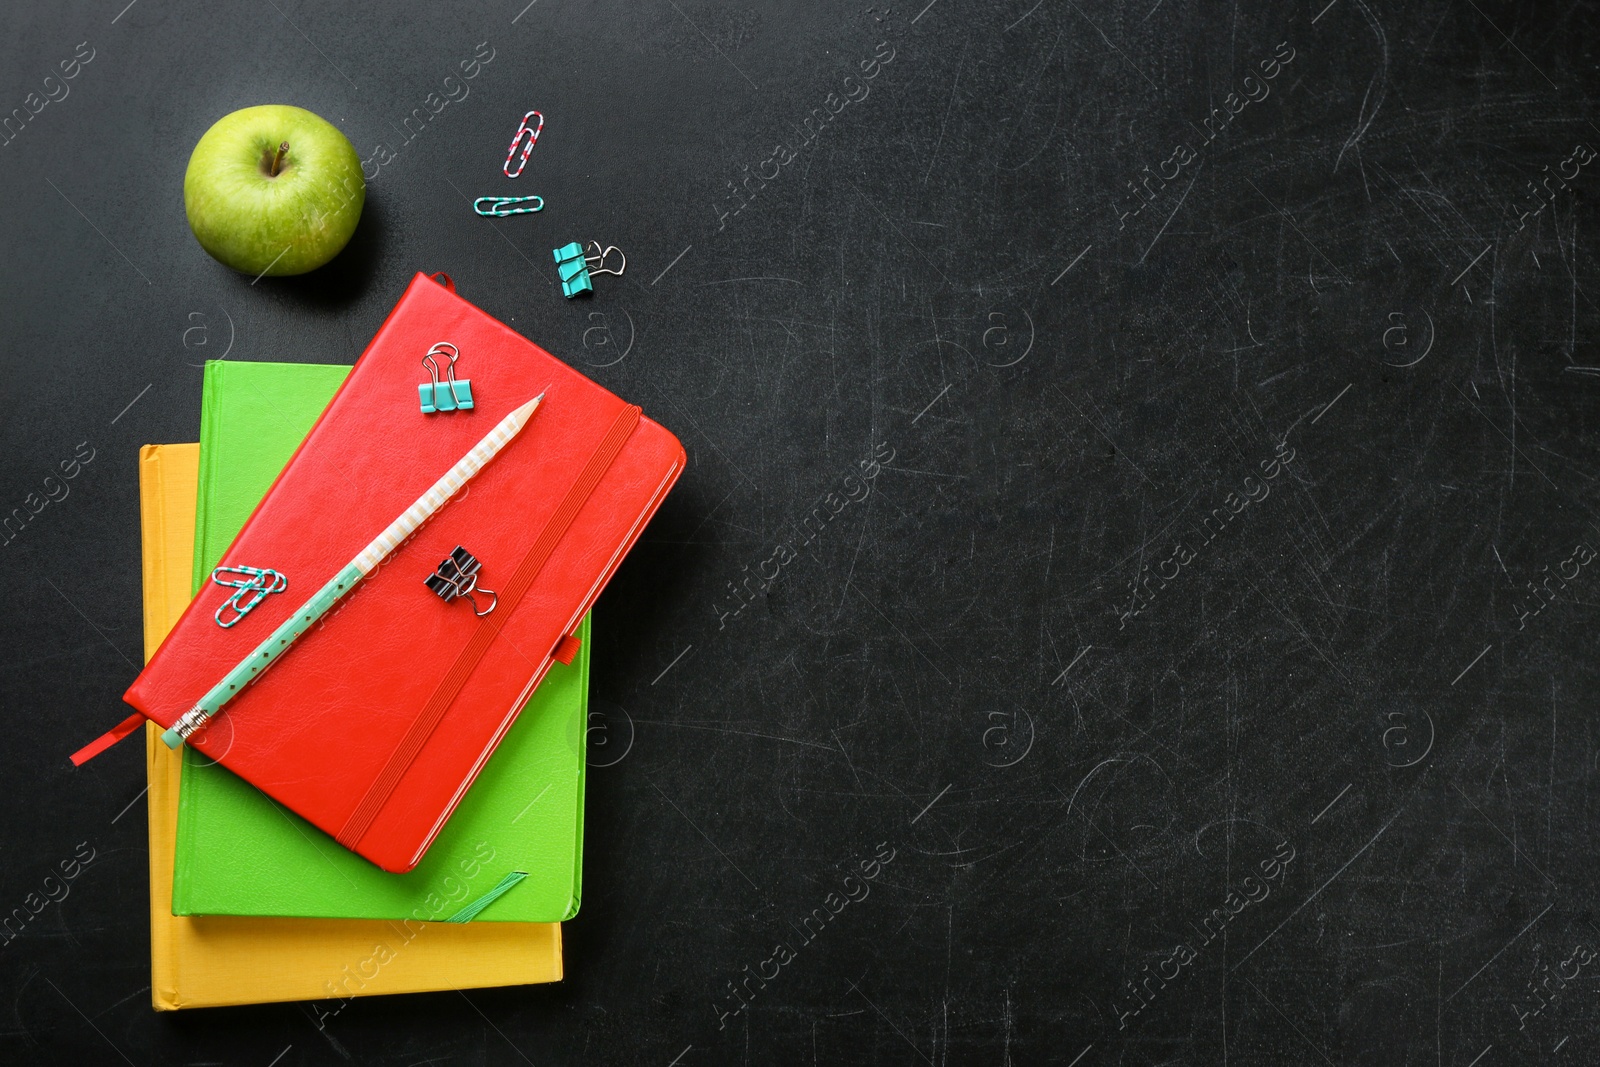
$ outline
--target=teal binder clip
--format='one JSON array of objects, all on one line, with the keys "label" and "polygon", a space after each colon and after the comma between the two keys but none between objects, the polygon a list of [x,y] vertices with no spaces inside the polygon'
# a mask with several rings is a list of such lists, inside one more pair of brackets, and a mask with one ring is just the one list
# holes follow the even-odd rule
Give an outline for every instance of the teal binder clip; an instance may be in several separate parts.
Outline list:
[{"label": "teal binder clip", "polygon": [[[592,276],[601,274],[622,275],[626,267],[626,255],[614,246],[607,246],[603,251],[597,241],[590,241],[593,253],[586,253],[581,243],[573,242],[553,250],[553,257],[557,266],[563,294],[569,300],[583,293],[593,293]],[[613,269],[604,266],[606,258],[614,251],[622,259],[621,268]]]},{"label": "teal binder clip", "polygon": [[[458,410],[471,410],[474,406],[470,380],[456,380],[454,373],[454,366],[460,354],[456,346],[446,340],[435,344],[422,359],[422,363],[430,371],[431,382],[418,385],[421,412],[425,414]],[[440,380],[437,357],[448,357],[444,381]]]}]

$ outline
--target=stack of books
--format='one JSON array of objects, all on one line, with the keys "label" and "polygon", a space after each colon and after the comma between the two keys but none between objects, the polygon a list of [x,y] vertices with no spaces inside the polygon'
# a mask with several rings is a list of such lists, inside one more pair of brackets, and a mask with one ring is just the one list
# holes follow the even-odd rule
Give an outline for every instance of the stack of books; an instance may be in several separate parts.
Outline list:
[{"label": "stack of books", "polygon": [[[670,433],[426,276],[418,275],[357,366],[219,361],[206,365],[199,443],[147,445],[139,452],[146,666],[127,698],[144,715],[149,783],[152,999],[157,1010],[291,1000],[340,1004],[355,996],[559,981],[563,973],[560,925],[580,907],[590,606],[685,465],[683,451]],[[176,751],[161,736],[387,525],[509,412],[542,391],[544,399],[527,427],[459,493]],[[474,407],[424,413],[417,402],[424,353],[443,338],[460,351],[457,373],[470,378]],[[441,598],[426,582],[461,544],[482,566],[475,600]],[[241,577],[273,592],[238,588]]]}]

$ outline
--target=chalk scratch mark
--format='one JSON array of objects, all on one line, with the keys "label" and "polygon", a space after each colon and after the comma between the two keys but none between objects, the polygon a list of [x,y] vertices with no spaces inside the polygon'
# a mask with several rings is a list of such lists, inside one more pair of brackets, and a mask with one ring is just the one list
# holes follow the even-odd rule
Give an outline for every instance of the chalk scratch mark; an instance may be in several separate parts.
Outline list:
[{"label": "chalk scratch mark", "polygon": [[850,989],[856,993],[906,1042],[930,1067],[934,1067],[933,1061],[927,1057],[881,1009],[857,987],[854,981],[847,980]]},{"label": "chalk scratch mark", "polygon": [[[1333,169],[1336,174],[1345,152],[1357,146],[1375,119],[1386,95],[1389,54],[1387,38],[1381,25],[1362,0],[1353,0],[1371,26],[1381,50],[1380,64],[1364,93],[1358,114],[1357,125],[1340,150]],[[1368,106],[1375,86],[1378,90],[1376,100],[1372,102],[1370,112]]]},{"label": "chalk scratch mark", "polygon": [[139,669],[110,639],[99,627],[95,625],[81,609],[57,586],[47,577],[43,578],[69,605],[102,639],[115,652],[136,671]]},{"label": "chalk scratch mark", "polygon": [[1198,170],[1180,196],[1177,204],[1152,241],[1135,265],[1142,264],[1150,252],[1166,231],[1182,206],[1189,192],[1198,178]]},{"label": "chalk scratch mark", "polygon": [[1312,639],[1308,631],[1297,622],[1272,600],[1247,576],[1244,581],[1264,600],[1298,633],[1305,642],[1339,677],[1347,687],[1354,689],[1355,685],[1345,673]]},{"label": "chalk scratch mark", "polygon": [[676,257],[663,269],[649,285],[653,286],[685,256],[692,248],[692,244],[687,247]]},{"label": "chalk scratch mark", "polygon": [[75,212],[99,234],[105,242],[125,260],[150,286],[154,284],[135,263],[112,242],[98,226],[84,214],[50,179],[44,178],[47,182]]},{"label": "chalk scratch mark", "polygon": [[917,421],[949,391],[953,383],[950,383],[945,386],[927,406],[912,420],[911,425],[915,425]]},{"label": "chalk scratch mark", "polygon": [[651,684],[653,686],[681,660],[693,646],[691,644],[681,652],[656,677]]},{"label": "chalk scratch mark", "polygon": [[321,57],[351,86],[352,90],[360,92],[355,84],[327,55],[314,41],[301,30],[273,0],[267,1],[280,15]]},{"label": "chalk scratch mark", "polygon": [[740,730],[722,726],[713,726],[653,719],[638,718],[633,720],[635,723],[713,732],[771,740],[820,749],[830,752],[834,751],[833,747],[813,742],[772,734]]},{"label": "chalk scratch mark", "polygon": [[112,1042],[88,1016],[57,987],[47,976],[44,980],[56,991],[91,1028],[131,1066],[134,1062]]},{"label": "chalk scratch mark", "polygon": [[1353,383],[1350,383],[1311,420],[1311,425],[1315,425],[1317,421],[1341,399],[1349,389],[1353,387]]},{"label": "chalk scratch mark", "polygon": [[1507,42],[1551,87],[1559,92],[1559,88],[1515,43],[1493,20],[1472,0],[1467,1]]},{"label": "chalk scratch mark", "polygon": [[855,590],[870,607],[891,626],[914,651],[925,660],[947,684],[953,684],[949,678],[934,661],[929,658],[890,617],[886,614],[852,581],[847,581],[847,587]]},{"label": "chalk scratch mark", "polygon": [[1355,854],[1288,916],[1249,952],[1230,968],[1230,972],[1238,969],[1286,925],[1325,890],[1374,844],[1378,841],[1401,813],[1397,812],[1377,832],[1369,841],[1358,850]]},{"label": "chalk scratch mark", "polygon": [[1507,579],[1510,585],[1515,589],[1515,584],[1510,575],[1508,570],[1505,566],[1496,545],[1490,544],[1496,559]]},{"label": "chalk scratch mark", "polygon": [[143,790],[118,813],[111,821],[112,826],[135,805],[149,790],[148,784]]},{"label": "chalk scratch mark", "polygon": [[1492,242],[1487,245],[1483,251],[1468,264],[1466,268],[1451,281],[1449,285],[1453,286],[1458,282],[1493,248]]},{"label": "chalk scratch mark", "polygon": [[1109,38],[1099,27],[1073,0],[1068,0],[1069,4],[1095,29],[1105,43],[1121,57],[1127,64],[1132,69],[1152,87],[1159,92],[1161,88],[1131,61],[1125,52],[1115,44]]},{"label": "chalk scratch mark", "polygon": [[651,787],[679,813],[711,846],[725,862],[760,894],[765,895],[759,886],[735,864],[695,822],[668,796],[657,786],[651,781]]},{"label": "chalk scratch mark", "polygon": [[524,1062],[528,1063],[530,1067],[534,1067],[533,1062],[510,1039],[463,991],[458,988],[457,992],[490,1027],[513,1049]]},{"label": "chalk scratch mark", "polygon": [[1085,247],[1068,265],[1068,266],[1053,279],[1051,283],[1052,287],[1057,282],[1077,264],[1092,248],[1092,243]]},{"label": "chalk scratch mark", "polygon": [[1479,976],[1548,912],[1554,905],[1553,901],[1543,909],[1465,982],[1456,991],[1446,998],[1446,1002],[1452,1000]]},{"label": "chalk scratch mark", "polygon": [[1313,250],[1328,264],[1345,284],[1351,284],[1350,280],[1337,265],[1320,250],[1299,227],[1285,209],[1278,208],[1255,184],[1252,180],[1246,176],[1245,180],[1258,195],[1284,219],[1306,243]]},{"label": "chalk scratch mark", "polygon": [[1452,782],[1452,786],[1473,808],[1510,846],[1514,854],[1525,862],[1554,888],[1559,888],[1556,882],[1546,874],[1523,853],[1512,838],[1507,835],[1494,820],[1490,818],[1476,802],[1456,784]]},{"label": "chalk scratch mark", "polygon": [[1083,648],[1063,670],[1051,683],[1053,685],[1060,683],[1083,656],[1095,646],[1088,645]]},{"label": "chalk scratch mark", "polygon": [[1246,977],[1245,981],[1282,1019],[1331,1067],[1335,1067],[1326,1054],[1272,1001],[1252,982]]},{"label": "chalk scratch mark", "polygon": [[934,260],[925,253],[897,226],[893,222],[885,212],[851,181],[850,186],[855,190],[862,200],[869,204],[900,237],[908,245],[931,266],[947,284],[954,284]]},{"label": "chalk scratch mark", "polygon": [[931,802],[911,820],[910,825],[914,825],[924,815],[953,787],[953,782],[944,788]]},{"label": "chalk scratch mark", "polygon": [[1452,687],[1474,667],[1492,647],[1492,643],[1488,645],[1462,670],[1450,684]]},{"label": "chalk scratch mark", "polygon": [[964,68],[965,57],[967,53],[967,45],[964,44],[957,71],[954,78],[945,113],[942,118],[938,134],[922,184],[926,186],[939,152],[950,112],[954,105],[961,75]]},{"label": "chalk scratch mark", "polygon": [[1129,457],[1127,453],[1112,440],[1107,433],[1074,402],[1069,395],[1053,384],[1051,388],[1069,404],[1077,414],[1095,430],[1113,449],[1123,460],[1129,464],[1143,481],[1153,489],[1155,486],[1136,463]]},{"label": "chalk scratch mark", "polygon": [[1353,785],[1352,783],[1343,788],[1334,799],[1315,817],[1311,821],[1312,826],[1337,803]]},{"label": "chalk scratch mark", "polygon": [[754,89],[760,92],[760,87],[740,68],[733,61],[702,29],[695,23],[683,11],[674,0],[667,1],[681,17],[702,36],[711,47],[720,56]]},{"label": "chalk scratch mark", "polygon": [[147,385],[123,410],[115,417],[111,420],[110,424],[113,425],[131,409],[153,386],[153,382]]},{"label": "chalk scratch mark", "polygon": [[1018,19],[1010,25],[1005,28],[1002,32],[1007,32],[1019,25],[1028,18],[1043,4],[1044,0],[1039,0],[1033,6]]}]

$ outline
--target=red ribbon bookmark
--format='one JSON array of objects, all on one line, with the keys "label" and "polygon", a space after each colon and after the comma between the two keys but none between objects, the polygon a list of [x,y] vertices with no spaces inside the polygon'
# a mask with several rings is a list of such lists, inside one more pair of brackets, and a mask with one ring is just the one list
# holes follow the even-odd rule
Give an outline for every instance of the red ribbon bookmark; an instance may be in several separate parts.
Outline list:
[{"label": "red ribbon bookmark", "polygon": [[146,720],[145,716],[139,713],[135,713],[95,740],[72,754],[69,758],[74,766],[80,766],[137,730]]}]

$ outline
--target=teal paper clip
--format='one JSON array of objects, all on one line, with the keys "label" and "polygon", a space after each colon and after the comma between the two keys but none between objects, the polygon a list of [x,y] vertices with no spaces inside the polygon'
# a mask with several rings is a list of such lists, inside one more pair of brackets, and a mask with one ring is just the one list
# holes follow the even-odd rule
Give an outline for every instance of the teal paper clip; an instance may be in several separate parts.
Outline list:
[{"label": "teal paper clip", "polygon": [[[592,253],[586,253],[582,245],[575,241],[552,251],[564,295],[568,300],[583,293],[593,293],[592,276],[601,274],[622,275],[626,267],[626,255],[614,246],[607,246],[603,251],[597,242],[591,240]],[[621,267],[613,269],[604,266],[606,257],[615,251],[622,259]]]},{"label": "teal paper clip", "polygon": [[[484,217],[502,217],[518,214],[539,212],[545,207],[541,196],[533,195],[521,197],[479,197],[473,203],[474,212]],[[530,201],[538,201],[535,206],[516,206]]]},{"label": "teal paper clip", "polygon": [[287,577],[272,568],[257,568],[245,566],[219,566],[213,569],[211,580],[219,586],[230,587],[235,590],[226,601],[215,610],[214,617],[220,627],[232,628],[270,594],[286,591]]},{"label": "teal paper clip", "polygon": [[[470,380],[455,380],[454,367],[460,353],[456,346],[446,340],[435,344],[425,355],[422,360],[423,365],[428,368],[432,381],[418,385],[420,411],[425,414],[458,410],[471,410],[474,406]],[[437,357],[448,357],[444,381],[440,380]]]}]

